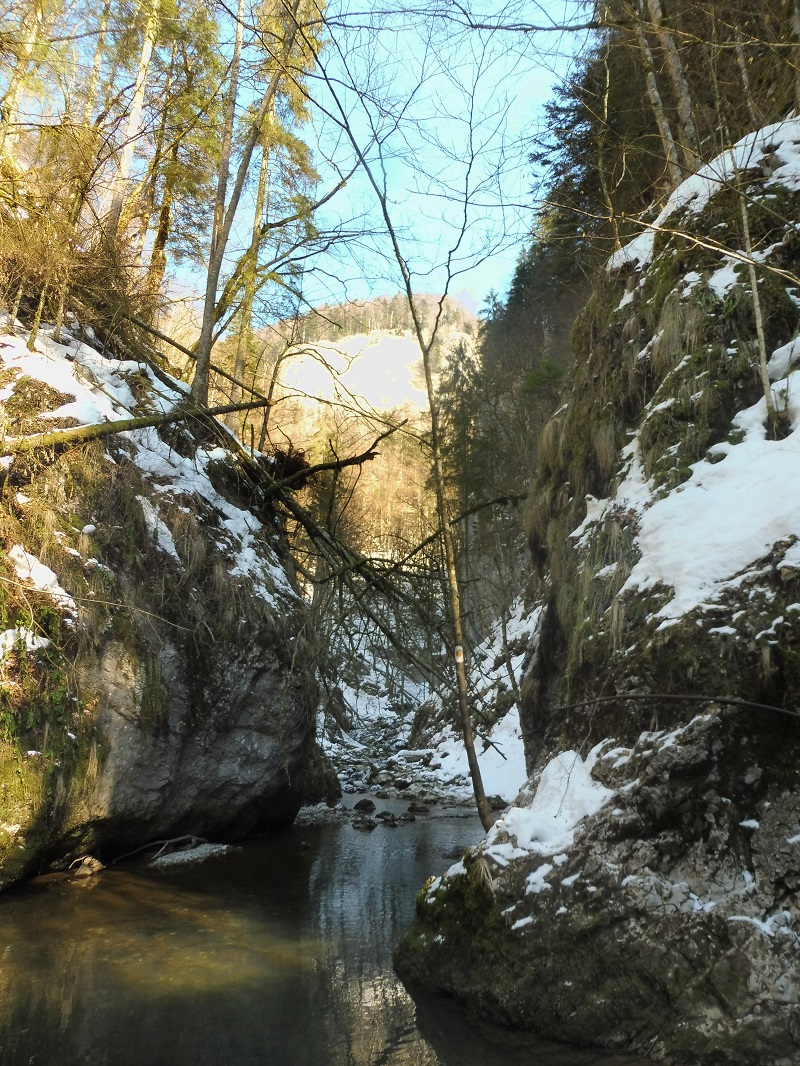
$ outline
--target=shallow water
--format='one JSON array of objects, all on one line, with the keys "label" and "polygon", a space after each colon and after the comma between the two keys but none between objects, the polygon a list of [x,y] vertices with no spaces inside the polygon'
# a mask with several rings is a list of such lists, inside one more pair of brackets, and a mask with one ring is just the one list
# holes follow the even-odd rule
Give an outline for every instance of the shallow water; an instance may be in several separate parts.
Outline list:
[{"label": "shallow water", "polygon": [[113,869],[84,885],[64,884],[27,888],[0,897],[0,1061],[6,1066],[80,1063],[84,1066],[201,1066],[205,1064],[280,1066],[611,1066],[640,1061],[556,1048],[473,1028],[453,1005],[437,999],[411,999],[391,970],[391,952],[412,919],[415,894],[427,877],[441,872],[481,835],[477,818],[440,816],[393,828],[380,826],[369,834],[343,824],[308,827],[252,841],[228,855],[191,867]]}]

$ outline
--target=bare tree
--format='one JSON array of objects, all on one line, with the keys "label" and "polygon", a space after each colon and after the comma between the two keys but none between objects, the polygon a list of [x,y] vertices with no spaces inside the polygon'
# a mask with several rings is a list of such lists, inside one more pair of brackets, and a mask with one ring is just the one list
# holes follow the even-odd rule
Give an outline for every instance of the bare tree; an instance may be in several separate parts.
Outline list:
[{"label": "bare tree", "polygon": [[[445,572],[460,725],[478,811],[485,829],[493,825],[494,817],[484,789],[474,741],[465,658],[464,618],[452,524],[452,516],[444,470],[442,428],[438,407],[434,365],[434,353],[449,290],[466,263],[480,256],[481,250],[473,256],[467,245],[476,210],[485,211],[495,173],[487,173],[486,159],[503,124],[502,109],[480,116],[477,101],[477,85],[486,75],[495,59],[491,41],[459,41],[459,46],[472,49],[467,85],[459,83],[456,75],[444,70],[449,58],[439,50],[442,43],[420,31],[418,38],[421,58],[417,81],[400,102],[393,103],[374,83],[365,91],[352,67],[352,47],[346,54],[331,26],[332,56],[318,58],[317,71],[329,101],[325,112],[345,136],[374,197],[410,313],[412,329],[421,353],[429,408],[431,469]],[[417,181],[450,207],[456,217],[450,238],[438,264],[441,278],[440,294],[427,323],[417,295],[416,272],[394,213],[391,186],[393,138],[405,146],[414,132],[438,152],[439,176],[434,190],[433,170],[416,171]],[[453,107],[453,125],[460,122],[460,144],[435,142],[412,110],[415,98],[432,92],[433,77],[446,78],[449,97],[459,100]],[[435,106],[444,107],[443,99],[437,96]],[[372,57],[370,70],[378,66]]]}]

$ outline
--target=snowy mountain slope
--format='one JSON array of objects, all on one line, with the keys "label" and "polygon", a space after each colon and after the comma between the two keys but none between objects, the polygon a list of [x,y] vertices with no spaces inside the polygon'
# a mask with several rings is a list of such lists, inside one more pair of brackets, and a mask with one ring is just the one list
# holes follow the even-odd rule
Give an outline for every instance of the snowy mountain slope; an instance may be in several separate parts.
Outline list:
[{"label": "snowy mountain slope", "polygon": [[279,392],[284,395],[307,397],[312,401],[320,399],[345,401],[352,396],[374,410],[383,411],[408,404],[419,411],[427,411],[427,400],[421,370],[421,358],[418,345],[409,332],[376,331],[345,337],[336,342],[317,342],[304,346],[286,360],[281,370]]}]

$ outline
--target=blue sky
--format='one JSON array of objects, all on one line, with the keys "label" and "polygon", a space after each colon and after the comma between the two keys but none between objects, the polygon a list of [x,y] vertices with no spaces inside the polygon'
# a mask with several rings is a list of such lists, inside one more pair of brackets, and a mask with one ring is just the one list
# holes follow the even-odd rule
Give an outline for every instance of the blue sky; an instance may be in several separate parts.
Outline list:
[{"label": "blue sky", "polygon": [[[353,168],[356,153],[341,125],[342,112],[374,173],[383,177],[392,221],[416,291],[441,293],[447,281],[443,265],[457,244],[449,292],[476,313],[491,289],[503,294],[534,222],[536,204],[531,190],[530,143],[555,82],[567,75],[574,51],[585,42],[585,34],[490,32],[465,31],[448,19],[448,12],[460,10],[455,0],[425,0],[431,4],[445,3],[436,17],[425,17],[433,8],[376,13],[360,0],[329,0],[325,13],[335,26],[309,84],[312,96],[311,121],[297,132],[313,148],[322,196]],[[304,298],[313,306],[401,292],[402,281],[371,184],[359,169],[316,220],[320,230],[340,224],[359,238],[336,246],[308,270],[303,285]],[[586,0],[521,0],[490,11],[489,0],[477,0],[471,9],[480,19],[543,24],[575,22],[587,8]],[[237,255],[250,238],[253,205],[241,204],[229,252]],[[200,293],[204,283],[201,269],[183,267],[174,276],[174,295]]]},{"label": "blue sky", "polygon": [[[378,28],[343,30],[323,52],[321,63],[330,76],[337,103],[320,73],[311,84],[323,107],[315,111],[314,128],[319,140],[319,170],[328,182],[333,171],[325,156],[346,171],[352,163],[353,149],[331,115],[344,112],[375,174],[383,176],[390,212],[417,291],[440,292],[445,282],[444,262],[460,238],[456,259],[459,273],[450,280],[450,291],[476,311],[491,288],[504,293],[533,221],[532,179],[528,160],[529,144],[555,80],[567,74],[571,54],[585,35],[458,32],[447,20],[385,16]],[[355,176],[327,212],[345,219],[353,215],[376,229],[375,235],[323,265],[324,270],[308,281],[306,293],[314,303],[343,297],[362,298],[399,291],[400,276],[383,229],[374,193],[363,173]],[[506,10],[508,19],[535,22],[572,20],[584,5],[577,0],[545,0]],[[353,12],[329,7],[328,12],[354,21]],[[379,152],[375,138],[384,138]],[[480,17],[494,17],[486,9]],[[351,0],[338,0],[346,8]]]}]

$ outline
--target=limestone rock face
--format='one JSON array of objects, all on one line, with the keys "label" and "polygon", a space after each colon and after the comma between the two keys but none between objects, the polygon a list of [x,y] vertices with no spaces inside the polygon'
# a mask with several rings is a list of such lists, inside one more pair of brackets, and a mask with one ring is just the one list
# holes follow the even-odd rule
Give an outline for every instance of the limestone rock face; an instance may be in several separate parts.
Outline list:
[{"label": "limestone rock face", "polygon": [[[106,860],[152,840],[186,834],[229,840],[261,827],[291,823],[303,797],[303,767],[313,763],[316,691],[314,639],[303,602],[292,586],[291,564],[276,513],[258,497],[257,486],[226,430],[212,422],[194,420],[32,454],[11,451],[0,463],[3,486],[0,529],[4,550],[0,588],[0,660],[4,682],[0,707],[0,887],[29,873],[91,851]],[[9,335],[0,356],[0,403],[19,436],[170,410],[181,398],[181,390],[143,364],[104,357],[87,344],[58,345],[43,333],[36,353],[27,352],[23,337]]]},{"label": "limestone rock face", "polygon": [[[480,846],[419,896],[417,921],[396,958],[401,975],[425,987],[445,989],[489,1016],[563,1040],[633,1050],[679,1066],[789,1066],[800,1061],[800,909],[796,892],[800,883],[800,658],[800,506],[789,486],[800,480],[800,312],[791,279],[798,271],[797,217],[800,120],[792,119],[757,132],[679,186],[652,227],[614,255],[572,331],[577,356],[571,393],[545,430],[527,524],[535,558],[546,560],[538,579],[539,642],[521,689],[530,785]],[[570,752],[611,795],[602,807],[565,822],[565,812],[579,810],[568,774],[560,798],[551,789],[552,768]],[[743,194],[751,226],[757,279],[740,259],[716,249],[738,249]],[[760,297],[763,349],[755,331],[754,283]]]},{"label": "limestone rock face", "polygon": [[[83,683],[100,695],[96,724],[99,746],[108,753],[86,804],[86,819],[102,839],[112,836],[115,849],[185,832],[218,837],[240,836],[256,828],[290,823],[300,804],[300,765],[313,732],[313,706],[287,680],[286,668],[270,647],[275,634],[251,632],[243,646],[214,646],[200,664],[186,659],[182,651],[166,641],[153,654],[164,684],[165,719],[155,724],[141,722],[138,695],[147,683],[144,667],[123,644],[110,643],[83,673]],[[200,667],[201,677],[191,676]]]},{"label": "limestone rock face", "polygon": [[798,957],[800,914],[795,887],[800,877],[800,825],[795,800],[800,774],[791,746],[792,726],[777,732],[734,711],[717,710],[674,731],[646,733],[631,749],[603,745],[593,775],[614,793],[604,807],[580,826],[573,841],[542,842],[527,855],[501,820],[493,834],[438,883],[419,893],[416,922],[397,955],[398,972],[413,984],[445,991],[499,1022],[534,1030],[554,1039],[628,1049],[671,1063],[795,1064],[800,1054]]}]

